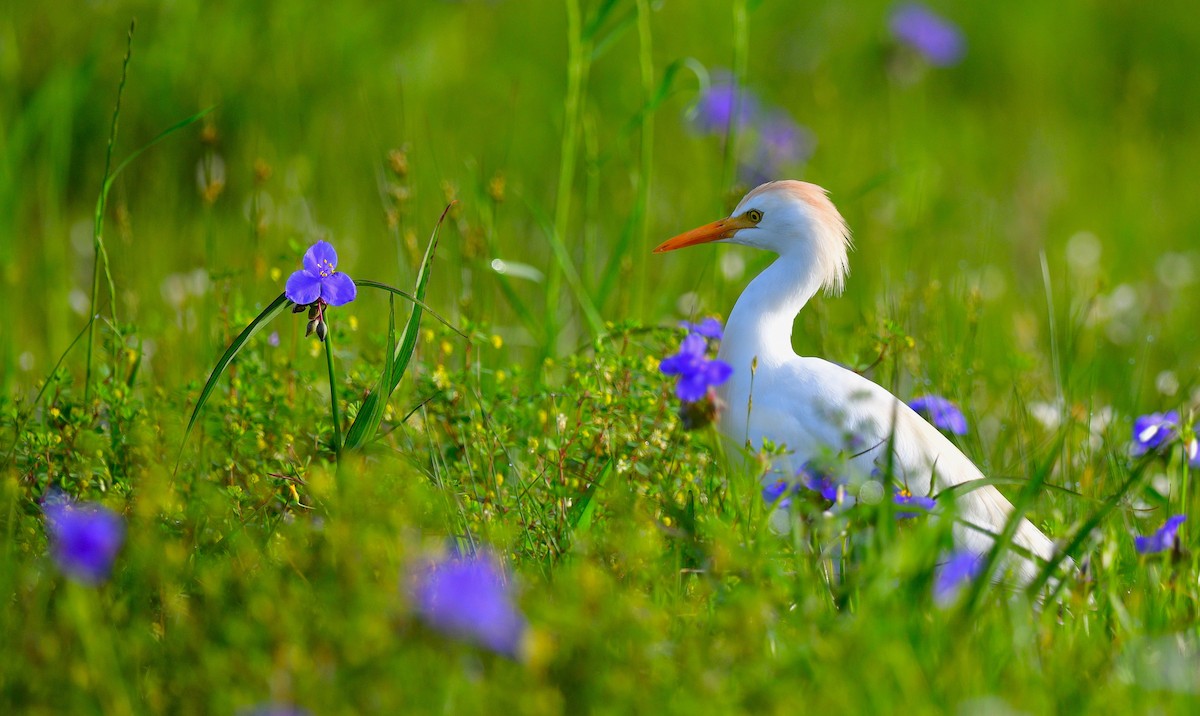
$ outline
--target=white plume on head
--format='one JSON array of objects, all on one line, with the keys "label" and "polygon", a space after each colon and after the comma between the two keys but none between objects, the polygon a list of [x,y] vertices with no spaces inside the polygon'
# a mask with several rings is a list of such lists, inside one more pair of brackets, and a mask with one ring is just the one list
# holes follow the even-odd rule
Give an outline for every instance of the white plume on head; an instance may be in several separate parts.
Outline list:
[{"label": "white plume on head", "polygon": [[734,240],[781,253],[795,250],[795,240],[781,243],[785,237],[797,237],[806,242],[802,249],[810,253],[822,277],[822,286],[829,294],[841,294],[849,269],[848,253],[852,245],[850,230],[845,221],[828,197],[826,190],[815,184],[794,180],[779,180],[760,185],[745,196],[734,213],[740,214],[751,209],[759,209],[764,215],[762,227],[773,229],[769,240],[762,240],[751,232],[741,232]]}]

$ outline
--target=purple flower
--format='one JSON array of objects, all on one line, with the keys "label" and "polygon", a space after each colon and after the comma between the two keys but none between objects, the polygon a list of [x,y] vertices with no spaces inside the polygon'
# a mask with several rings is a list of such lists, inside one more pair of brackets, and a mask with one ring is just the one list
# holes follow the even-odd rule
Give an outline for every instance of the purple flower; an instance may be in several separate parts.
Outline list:
[{"label": "purple flower", "polygon": [[916,508],[916,511],[896,511],[895,518],[904,519],[912,518],[926,514],[936,506],[936,502],[933,498],[926,496],[912,495],[906,487],[902,489],[897,489],[894,498],[894,503],[898,506]]},{"label": "purple flower", "polygon": [[693,323],[686,321],[681,321],[679,325],[693,334],[697,334],[704,337],[720,341],[723,337],[723,331],[721,323],[715,318],[709,317],[704,319],[699,323]]},{"label": "purple flower", "polygon": [[719,73],[713,82],[700,98],[690,118],[691,125],[700,133],[725,134],[736,109],[738,127],[745,127],[758,112],[758,100],[750,91],[738,87],[727,73]]},{"label": "purple flower", "polygon": [[301,306],[322,302],[331,306],[339,306],[355,300],[357,291],[356,286],[349,276],[336,270],[338,260],[336,252],[332,245],[325,241],[318,241],[307,250],[303,258],[304,268],[293,273],[286,282],[285,292],[288,299]]},{"label": "purple flower", "polygon": [[965,417],[959,408],[952,402],[940,396],[934,395],[928,395],[915,398],[908,403],[913,410],[929,419],[935,427],[959,435],[965,435],[968,431],[968,425]]},{"label": "purple flower", "polygon": [[1165,413],[1154,413],[1138,417],[1135,421],[1132,434],[1134,455],[1141,455],[1167,445],[1174,436],[1179,424],[1179,414],[1176,410]]},{"label": "purple flower", "polygon": [[429,625],[452,636],[480,644],[496,652],[510,656],[517,655],[526,627],[525,619],[515,606],[503,571],[495,557],[486,553],[470,556],[454,557],[430,566],[414,577],[412,595],[416,610]]},{"label": "purple flower", "polygon": [[96,584],[107,579],[123,542],[124,524],[121,517],[109,509],[95,503],[76,503],[61,494],[49,496],[44,505],[45,522],[50,542],[51,555],[63,573],[70,578],[85,584]]},{"label": "purple flower", "polygon": [[1185,456],[1188,462],[1189,467],[1196,469],[1200,469],[1200,427],[1197,427],[1194,435],[1185,442],[1184,446]]},{"label": "purple flower", "polygon": [[778,509],[785,510],[790,507],[791,502],[791,498],[785,496],[793,489],[793,485],[784,479],[780,479],[763,487],[762,494],[763,501],[770,505],[775,505]]},{"label": "purple flower", "polygon": [[1170,517],[1152,536],[1135,536],[1135,549],[1140,554],[1153,554],[1173,549],[1176,543],[1177,533],[1181,524],[1186,520],[1186,515],[1177,515]]},{"label": "purple flower", "polygon": [[968,550],[961,550],[953,553],[942,563],[936,568],[933,589],[934,601],[941,606],[946,606],[954,601],[963,587],[978,577],[982,571],[984,564],[983,557]]},{"label": "purple flower", "polygon": [[787,172],[786,170],[807,161],[811,157],[816,144],[814,136],[810,130],[796,123],[786,111],[774,110],[765,117],[760,126],[756,142],[748,156],[742,163],[743,179],[752,184],[772,180]]},{"label": "purple flower", "polygon": [[268,345],[272,347],[278,347],[280,344],[280,338],[278,332],[274,331],[268,336],[267,341]]},{"label": "purple flower", "polygon": [[811,491],[819,493],[824,499],[836,502],[838,499],[839,483],[831,473],[816,467],[810,462],[805,462],[798,471],[797,475],[802,485]]},{"label": "purple flower", "polygon": [[679,375],[679,380],[676,386],[676,394],[682,401],[689,402],[701,400],[706,394],[709,387],[718,385],[726,381],[732,373],[732,368],[726,362],[706,358],[707,342],[703,336],[691,333],[682,341],[679,353],[663,359],[660,365],[661,372],[668,375]]},{"label": "purple flower", "polygon": [[909,2],[897,6],[892,12],[889,23],[890,31],[895,39],[915,50],[933,65],[946,66],[955,64],[961,60],[966,50],[966,44],[962,33],[956,25],[919,3]]}]

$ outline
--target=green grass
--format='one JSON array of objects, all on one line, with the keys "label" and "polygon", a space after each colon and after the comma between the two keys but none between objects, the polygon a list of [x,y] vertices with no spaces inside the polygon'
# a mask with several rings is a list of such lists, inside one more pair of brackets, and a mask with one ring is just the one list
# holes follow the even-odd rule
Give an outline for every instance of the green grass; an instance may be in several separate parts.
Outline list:
[{"label": "green grass", "polygon": [[[0,17],[0,288],[8,298],[0,341],[0,590],[8,604],[0,613],[0,711],[18,713],[230,713],[264,703],[294,703],[315,713],[844,712],[1135,712],[1191,710],[1200,673],[1194,519],[1184,524],[1180,554],[1139,558],[1132,543],[1174,513],[1195,514],[1195,483],[1180,461],[1129,459],[1131,420],[1154,410],[1196,410],[1200,351],[1195,340],[1200,99],[1194,91],[1200,32],[1190,7],[1070,2],[941,7],[965,30],[970,49],[962,64],[944,69],[904,67],[887,35],[888,3],[670,3],[569,0],[565,2],[234,3],[17,4]],[[675,349],[683,296],[695,293],[699,314],[726,314],[743,285],[770,257],[730,246],[651,256],[661,239],[719,217],[742,192],[722,139],[692,133],[683,118],[706,74],[732,69],[765,103],[784,108],[818,137],[814,157],[789,172],[827,187],[856,235],[847,294],[814,301],[796,322],[796,350],[857,367],[904,398],[936,391],[963,405],[973,430],[959,444],[1033,521],[1089,562],[1088,578],[1067,580],[1059,603],[1039,610],[1026,597],[987,587],[945,610],[930,598],[935,560],[950,545],[947,525],[924,521],[876,531],[872,514],[825,518],[815,509],[786,537],[771,530],[753,468],[732,469],[711,431],[685,432],[657,360]],[[530,630],[521,658],[508,659],[442,635],[415,616],[405,576],[453,544],[492,548],[509,568]],[[417,285],[427,239],[451,199],[422,302],[468,337],[424,315],[419,332],[408,331],[411,303],[380,290],[330,312],[332,370],[300,317],[285,312],[245,344],[213,388],[204,383],[231,341],[270,304],[313,240],[332,240],[349,275],[407,290]],[[93,589],[65,580],[49,557],[39,499],[51,485],[122,513],[128,533],[111,580]],[[189,119],[106,180],[108,145],[130,18],[138,19],[112,156],[119,161]],[[93,260],[101,234],[112,282]],[[185,444],[190,415],[201,394],[208,400]],[[98,306],[89,382],[90,304]],[[847,545],[837,572],[826,548]],[[341,415],[330,422],[331,373]]]}]

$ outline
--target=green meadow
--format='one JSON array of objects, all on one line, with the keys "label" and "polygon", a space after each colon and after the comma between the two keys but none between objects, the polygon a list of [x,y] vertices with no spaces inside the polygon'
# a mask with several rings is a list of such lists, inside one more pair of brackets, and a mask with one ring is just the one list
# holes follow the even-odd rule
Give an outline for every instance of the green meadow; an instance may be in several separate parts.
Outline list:
[{"label": "green meadow", "polygon": [[[1194,438],[1200,407],[1200,90],[1200,27],[1190,2],[934,3],[962,45],[942,61],[896,30],[898,4],[745,0],[502,0],[294,2],[0,2],[0,386],[0,712],[17,714],[704,713],[1191,713],[1200,699],[1200,645]],[[846,292],[813,299],[795,322],[794,348],[857,370],[905,400],[936,393],[960,406],[971,429],[953,440],[1076,564],[1047,601],[1007,584],[969,579],[953,599],[936,596],[953,520],[796,500],[784,523],[762,494],[763,456],[734,456],[702,414],[682,406],[658,363],[680,349],[682,319],[721,318],[771,255],[718,244],[653,255],[664,239],[726,215],[759,180],[790,177],[823,185],[854,233]],[[285,284],[316,241],[337,247],[337,270],[359,281],[355,301],[325,307],[321,341],[285,297]],[[120,534],[102,573],[82,578],[65,565],[59,519],[114,514]],[[476,557],[495,568],[499,581],[446,586],[454,615],[430,611],[422,583]],[[1189,516],[1165,550],[1135,548],[1173,515]],[[1151,449],[1139,417],[1176,411]],[[504,648],[477,630],[495,627],[497,609],[513,622]],[[735,110],[713,118],[727,88],[740,88]]]}]

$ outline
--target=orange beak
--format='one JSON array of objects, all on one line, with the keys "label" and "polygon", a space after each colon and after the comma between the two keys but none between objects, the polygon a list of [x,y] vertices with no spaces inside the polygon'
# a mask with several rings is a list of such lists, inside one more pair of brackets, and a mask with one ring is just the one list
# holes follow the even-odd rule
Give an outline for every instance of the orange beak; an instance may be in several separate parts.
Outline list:
[{"label": "orange beak", "polygon": [[743,216],[738,216],[719,220],[684,233],[667,240],[654,249],[653,253],[662,253],[694,245],[730,238],[739,230],[754,227],[755,223]]}]

